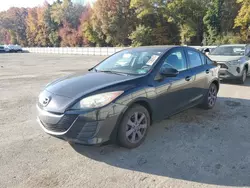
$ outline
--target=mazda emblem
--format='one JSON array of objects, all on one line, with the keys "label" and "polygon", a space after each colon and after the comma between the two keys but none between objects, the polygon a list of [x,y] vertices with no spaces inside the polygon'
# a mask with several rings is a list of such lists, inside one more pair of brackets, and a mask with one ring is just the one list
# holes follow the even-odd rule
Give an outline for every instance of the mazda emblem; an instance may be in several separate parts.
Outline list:
[{"label": "mazda emblem", "polygon": [[45,97],[41,99],[40,102],[42,105],[43,106],[45,107],[46,106],[49,104],[51,98],[49,97]]}]

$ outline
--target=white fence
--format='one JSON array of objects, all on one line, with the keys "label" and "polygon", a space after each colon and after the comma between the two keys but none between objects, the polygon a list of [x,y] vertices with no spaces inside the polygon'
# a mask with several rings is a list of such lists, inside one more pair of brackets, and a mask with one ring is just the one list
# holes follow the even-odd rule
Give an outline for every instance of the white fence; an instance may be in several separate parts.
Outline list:
[{"label": "white fence", "polygon": [[[61,54],[71,54],[88,55],[101,55],[106,56],[114,54],[114,53],[122,50],[126,48],[112,47],[32,47],[30,48],[23,48],[23,50],[28,52],[35,53],[42,53]],[[199,48],[202,46],[191,46],[189,47]],[[212,46],[205,46],[208,47],[214,47]],[[204,49],[204,46],[203,47]]]},{"label": "white fence", "polygon": [[23,48],[23,50],[28,52],[35,53],[42,53],[61,54],[71,54],[88,55],[101,55],[105,56],[114,54],[114,53],[122,50],[126,48],[110,47],[34,47],[32,48]]}]

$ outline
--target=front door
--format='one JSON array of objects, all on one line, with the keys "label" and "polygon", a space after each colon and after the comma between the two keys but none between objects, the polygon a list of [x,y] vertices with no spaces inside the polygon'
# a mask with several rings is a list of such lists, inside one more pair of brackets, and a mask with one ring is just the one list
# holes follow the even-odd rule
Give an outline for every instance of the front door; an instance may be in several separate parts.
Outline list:
[{"label": "front door", "polygon": [[163,118],[171,115],[183,109],[188,105],[188,101],[190,101],[192,97],[190,94],[193,86],[193,79],[194,79],[192,71],[188,69],[187,62],[183,48],[179,47],[181,48],[176,48],[170,51],[163,59],[161,67],[171,67],[177,69],[180,73],[175,77],[167,77],[161,80],[155,80],[154,85],[157,96],[156,95],[157,114],[158,118]]}]

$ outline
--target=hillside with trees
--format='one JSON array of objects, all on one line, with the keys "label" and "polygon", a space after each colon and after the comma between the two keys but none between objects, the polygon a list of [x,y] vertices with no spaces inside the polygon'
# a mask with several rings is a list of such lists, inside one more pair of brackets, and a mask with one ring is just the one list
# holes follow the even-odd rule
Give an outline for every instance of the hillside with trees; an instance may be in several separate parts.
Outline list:
[{"label": "hillside with trees", "polygon": [[6,11],[0,12],[0,44],[19,44],[23,46],[41,47],[66,46],[72,47],[83,46],[125,46],[156,45],[181,44],[194,45],[212,45],[224,43],[248,43],[250,40],[250,0],[97,0],[92,7],[72,3],[71,0],[58,0],[51,4],[45,2],[43,6],[31,8],[19,8],[13,7]]}]

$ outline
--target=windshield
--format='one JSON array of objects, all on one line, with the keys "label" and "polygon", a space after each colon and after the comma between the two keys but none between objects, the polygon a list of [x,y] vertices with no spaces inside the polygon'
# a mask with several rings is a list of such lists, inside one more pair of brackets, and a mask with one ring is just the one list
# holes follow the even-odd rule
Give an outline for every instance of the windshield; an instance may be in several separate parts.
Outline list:
[{"label": "windshield", "polygon": [[163,49],[131,49],[129,50],[125,50],[117,53],[103,61],[102,63],[95,67],[95,70],[99,72],[112,72],[116,73],[133,74],[138,75],[145,74],[149,72],[156,61],[164,51]]},{"label": "windshield", "polygon": [[216,48],[210,53],[210,55],[214,55],[229,56],[240,56],[244,55],[245,49],[245,47],[243,46],[220,46]]}]

